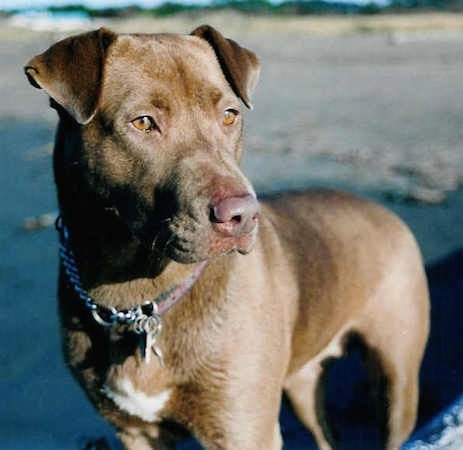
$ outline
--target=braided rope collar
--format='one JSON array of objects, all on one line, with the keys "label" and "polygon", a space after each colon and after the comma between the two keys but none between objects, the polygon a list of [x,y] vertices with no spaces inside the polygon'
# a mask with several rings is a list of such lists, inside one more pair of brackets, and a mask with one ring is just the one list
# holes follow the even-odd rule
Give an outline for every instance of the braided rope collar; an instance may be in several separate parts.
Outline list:
[{"label": "braided rope collar", "polygon": [[162,354],[155,344],[157,338],[162,329],[162,315],[177,303],[193,286],[199,278],[208,261],[198,262],[191,275],[180,284],[176,284],[153,300],[127,309],[117,309],[111,306],[107,307],[97,303],[84,289],[77,266],[75,256],[70,244],[69,230],[60,215],[56,221],[56,228],[59,234],[59,250],[60,260],[71,286],[85,306],[91,313],[94,320],[103,327],[110,327],[117,324],[128,325],[131,330],[139,336],[146,364],[150,362],[151,349],[157,355],[162,366],[163,363]]}]

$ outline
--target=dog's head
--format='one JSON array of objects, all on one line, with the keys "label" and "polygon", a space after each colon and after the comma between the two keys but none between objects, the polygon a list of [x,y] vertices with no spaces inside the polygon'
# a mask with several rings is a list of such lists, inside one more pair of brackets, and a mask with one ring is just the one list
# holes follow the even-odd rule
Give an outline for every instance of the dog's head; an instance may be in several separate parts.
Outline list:
[{"label": "dog's head", "polygon": [[71,189],[87,201],[92,197],[114,211],[140,241],[176,261],[188,263],[205,259],[235,250],[245,253],[251,249],[257,229],[258,205],[253,189],[238,167],[241,151],[242,116],[240,99],[250,108],[250,96],[258,80],[259,66],[256,56],[208,26],[201,26],[188,35],[118,35],[105,28],[62,40],[29,62],[25,68],[30,83],[48,93],[60,116],[55,155],[55,173],[60,201],[70,201],[61,191],[70,192],[69,183],[76,185]]}]

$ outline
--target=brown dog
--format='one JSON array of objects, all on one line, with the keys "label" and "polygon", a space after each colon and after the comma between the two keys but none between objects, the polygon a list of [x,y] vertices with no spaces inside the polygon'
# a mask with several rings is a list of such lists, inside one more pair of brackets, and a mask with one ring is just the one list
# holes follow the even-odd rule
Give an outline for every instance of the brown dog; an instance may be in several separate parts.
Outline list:
[{"label": "brown dog", "polygon": [[114,425],[126,449],[171,449],[184,428],[193,434],[206,449],[277,450],[283,446],[278,421],[282,389],[287,393],[301,421],[312,431],[321,450],[334,447],[319,406],[318,385],[324,359],[341,354],[349,335],[360,337],[382,369],[387,383],[387,450],[397,449],[414,427],[418,397],[417,377],[428,333],[428,291],[419,250],[409,230],[394,215],[379,206],[344,193],[323,191],[286,195],[258,204],[252,187],[238,167],[241,151],[242,116],[239,98],[248,106],[260,71],[256,56],[206,25],[188,35],[117,35],[105,28],[63,40],[30,61],[25,70],[33,86],[45,89],[60,117],[53,160],[60,208],[61,266],[59,297],[66,361],[98,411]]}]

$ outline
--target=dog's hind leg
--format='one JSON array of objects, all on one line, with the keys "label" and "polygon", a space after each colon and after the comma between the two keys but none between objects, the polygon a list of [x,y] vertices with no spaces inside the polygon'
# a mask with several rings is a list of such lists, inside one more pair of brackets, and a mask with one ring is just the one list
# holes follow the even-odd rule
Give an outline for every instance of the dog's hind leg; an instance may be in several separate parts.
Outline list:
[{"label": "dog's hind leg", "polygon": [[407,352],[402,352],[400,348],[394,348],[393,344],[390,348],[371,348],[365,358],[368,366],[376,407],[376,418],[379,424],[382,448],[389,450],[398,450],[411,432],[415,424],[418,402],[418,378],[419,366]]},{"label": "dog's hind leg", "polygon": [[377,407],[377,413],[384,442],[384,448],[388,450],[398,450],[412,431],[414,427],[417,413],[419,392],[418,379],[422,347],[419,342],[415,342],[416,354],[412,354],[410,346],[405,342],[401,345],[396,345],[389,341],[389,345],[371,346],[372,352],[366,357],[375,390],[375,396]]},{"label": "dog's hind leg", "polygon": [[[366,345],[371,351],[367,361],[373,360],[382,373],[380,380],[384,380],[385,396],[376,398],[383,401],[383,416],[385,424],[385,449],[390,450],[397,450],[409,436],[413,429],[416,420],[419,396],[419,371],[428,333],[428,306],[426,288],[424,284],[415,293],[415,301],[404,300],[401,305],[402,315],[398,320],[396,315],[390,316],[388,311],[375,315],[369,314],[367,328],[360,331]],[[412,290],[409,295],[414,295]]]},{"label": "dog's hind leg", "polygon": [[334,440],[325,417],[323,403],[323,365],[317,361],[311,361],[300,369],[297,373],[291,374],[285,382],[284,388],[296,415],[307,428],[311,431],[316,442],[319,450],[332,450],[334,448]]}]

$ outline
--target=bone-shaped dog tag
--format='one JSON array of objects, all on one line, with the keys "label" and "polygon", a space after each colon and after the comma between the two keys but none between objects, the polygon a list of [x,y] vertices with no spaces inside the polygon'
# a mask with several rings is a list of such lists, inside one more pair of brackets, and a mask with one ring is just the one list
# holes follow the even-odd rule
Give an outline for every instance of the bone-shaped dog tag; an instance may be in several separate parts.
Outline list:
[{"label": "bone-shaped dog tag", "polygon": [[156,339],[158,332],[154,331],[154,332],[147,330],[141,338],[144,339],[144,355],[145,363],[148,364],[151,362],[151,351],[158,357],[161,368],[164,364],[164,361],[161,350],[156,346]]},{"label": "bone-shaped dog tag", "polygon": [[137,316],[132,325],[132,330],[139,335],[140,349],[144,360],[147,365],[151,362],[151,353],[153,352],[158,357],[160,365],[163,366],[164,363],[162,353],[156,345],[157,338],[162,328],[162,318],[157,309],[157,305],[153,303],[151,312],[147,314],[143,312],[141,307],[137,312]]},{"label": "bone-shaped dog tag", "polygon": [[142,342],[144,345],[144,359],[146,364],[149,364],[151,360],[151,354],[152,352],[158,357],[160,365],[163,366],[163,356],[161,351],[156,345],[156,339],[160,331],[161,327],[160,321],[150,316],[146,321],[144,325],[144,332],[141,336]]}]

